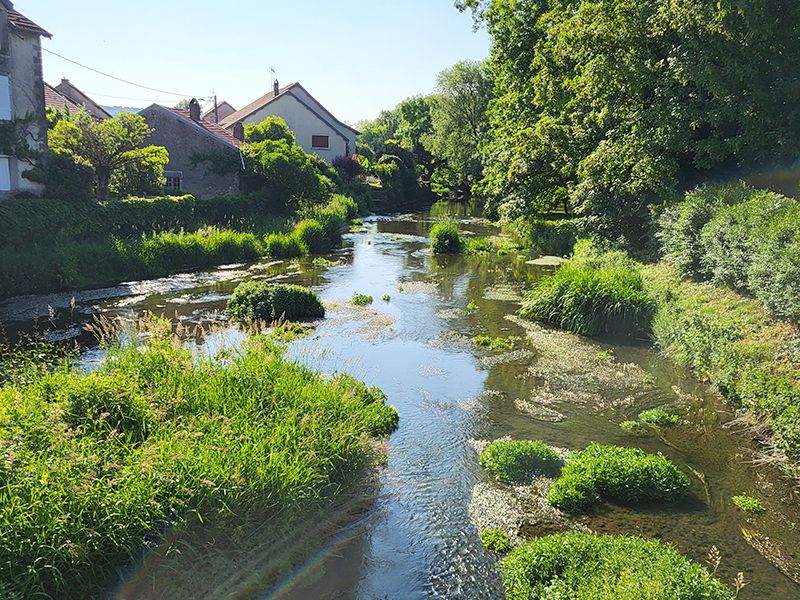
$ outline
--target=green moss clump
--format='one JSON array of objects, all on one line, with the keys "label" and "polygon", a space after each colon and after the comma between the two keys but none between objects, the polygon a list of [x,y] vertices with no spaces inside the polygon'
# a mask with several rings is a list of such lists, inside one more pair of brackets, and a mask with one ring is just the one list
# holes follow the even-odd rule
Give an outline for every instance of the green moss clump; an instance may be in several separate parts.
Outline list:
[{"label": "green moss clump", "polygon": [[374,300],[373,296],[355,293],[351,300],[352,304],[359,306],[366,306],[372,304]]},{"label": "green moss clump", "polygon": [[272,258],[295,258],[307,255],[309,250],[298,238],[290,234],[280,233],[271,233],[266,236],[264,242],[266,255]]},{"label": "green moss clump", "polygon": [[460,254],[464,248],[464,243],[461,237],[458,225],[453,222],[442,222],[434,225],[431,230],[430,235],[430,245],[432,254]]},{"label": "green moss clump", "polygon": [[759,515],[764,513],[767,509],[759,499],[745,495],[740,495],[732,497],[733,503],[742,511],[750,514]]},{"label": "green moss clump", "polygon": [[498,529],[487,529],[480,532],[480,538],[483,546],[488,550],[497,554],[505,554],[513,548],[511,541],[506,533]]},{"label": "green moss clump", "polygon": [[643,423],[662,426],[672,426],[678,424],[681,418],[677,415],[658,408],[648,410],[644,411],[639,414],[639,420]]},{"label": "green moss clump", "polygon": [[656,541],[630,536],[609,536],[571,532],[535,538],[511,551],[499,564],[508,600],[554,599],[585,600],[639,600],[646,599],[717,600],[733,600],[735,596],[732,590],[708,573],[706,569],[680,555],[673,547]]},{"label": "green moss clump", "polygon": [[584,510],[599,498],[626,503],[637,503],[658,501],[671,502],[679,500],[687,495],[690,483],[688,477],[670,461],[661,455],[648,454],[637,448],[627,448],[593,443],[584,450],[572,453],[563,469],[561,476],[549,490],[548,499],[551,504],[563,510],[574,512]]},{"label": "green moss clump", "polygon": [[563,463],[557,453],[543,442],[526,440],[499,440],[490,444],[482,453],[480,457],[480,464],[491,473],[500,481],[512,484],[528,484],[539,474],[551,475],[556,474]]},{"label": "green moss clump", "polygon": [[304,287],[295,285],[270,283],[255,281],[248,281],[237,286],[227,305],[228,312],[230,316],[241,321],[263,320],[271,322],[283,318],[289,320],[324,317],[325,311],[316,293]]}]

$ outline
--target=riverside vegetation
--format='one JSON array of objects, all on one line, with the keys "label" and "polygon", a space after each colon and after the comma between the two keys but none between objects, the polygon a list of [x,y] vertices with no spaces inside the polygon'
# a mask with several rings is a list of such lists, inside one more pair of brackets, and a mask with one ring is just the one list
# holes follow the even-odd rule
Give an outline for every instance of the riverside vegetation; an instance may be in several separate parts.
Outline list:
[{"label": "riverside vegetation", "polygon": [[1,593],[21,596],[86,597],[112,583],[141,550],[159,541],[162,535],[193,520],[224,519],[243,512],[294,519],[323,504],[360,479],[377,457],[370,439],[386,436],[397,427],[398,415],[378,389],[368,387],[347,375],[323,376],[285,357],[283,349],[267,336],[254,335],[241,348],[212,356],[192,352],[174,335],[168,322],[156,320],[142,324],[146,342],[136,336],[106,340],[106,362],[89,375],[64,360],[49,367],[22,357],[4,364],[4,382],[0,391],[0,452],[4,457],[3,484],[11,501],[0,506],[3,533],[0,543],[0,579],[5,583]]}]

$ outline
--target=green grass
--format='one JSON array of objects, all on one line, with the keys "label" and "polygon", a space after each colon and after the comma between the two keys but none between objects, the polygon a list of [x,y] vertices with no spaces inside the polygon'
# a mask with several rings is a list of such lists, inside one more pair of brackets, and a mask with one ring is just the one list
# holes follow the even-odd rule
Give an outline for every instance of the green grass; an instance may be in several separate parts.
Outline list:
[{"label": "green grass", "polygon": [[430,246],[432,254],[459,254],[463,252],[465,244],[461,237],[459,227],[457,223],[448,221],[435,224],[431,229],[430,234]]},{"label": "green grass", "polygon": [[680,421],[680,416],[666,411],[659,408],[655,408],[644,411],[639,414],[639,420],[644,423],[661,426],[672,426],[678,424]]},{"label": "green grass", "polygon": [[488,550],[497,554],[505,554],[511,550],[513,546],[507,534],[501,530],[497,529],[487,529],[480,532],[480,538],[483,546]]},{"label": "green grass", "polygon": [[562,462],[557,453],[543,442],[526,440],[499,440],[491,443],[480,455],[480,464],[500,481],[513,484],[528,484],[538,475],[552,475],[558,472]]},{"label": "green grass", "polygon": [[472,338],[473,342],[476,346],[493,350],[512,350],[515,346],[518,338],[512,336],[507,338],[486,336],[479,335]]},{"label": "green grass", "polygon": [[732,496],[732,501],[741,511],[754,515],[760,515],[766,512],[767,509],[759,499],[745,495]]},{"label": "green grass", "polygon": [[308,253],[315,254],[322,254],[328,252],[331,248],[331,243],[325,236],[324,228],[319,221],[312,219],[306,219],[297,224],[292,233],[292,235],[306,248]]},{"label": "green grass", "polygon": [[26,383],[7,382],[0,390],[0,454],[5,460],[2,475],[4,499],[0,504],[0,581],[22,597],[86,598],[110,583],[151,543],[186,522],[252,512],[262,514],[265,524],[273,517],[299,519],[360,479],[377,456],[368,436],[376,430],[385,435],[396,421],[383,406],[385,396],[347,376],[325,377],[291,360],[268,337],[254,336],[240,349],[211,357],[193,352],[174,339],[169,323],[158,321],[148,325],[144,344],[131,341],[111,346],[101,368],[91,375],[65,364],[48,373],[39,370]]},{"label": "green grass", "polygon": [[353,305],[360,306],[365,306],[373,304],[374,298],[371,296],[358,293],[355,293],[352,297],[351,301]]},{"label": "green grass", "polygon": [[237,286],[228,302],[227,307],[228,312],[231,317],[244,322],[253,321],[265,321],[269,323],[283,319],[292,320],[324,317],[325,310],[317,294],[311,290],[301,286],[277,283],[269,283],[258,281],[247,281]]},{"label": "green grass", "polygon": [[671,546],[637,537],[600,535],[574,532],[557,534],[536,538],[511,551],[499,564],[508,600],[734,600],[734,592],[710,574],[705,568],[684,558]]},{"label": "green grass", "polygon": [[309,251],[307,247],[295,235],[284,233],[270,233],[265,237],[264,244],[265,255],[274,258],[286,259],[287,258],[297,258],[307,255]]},{"label": "green grass", "polygon": [[583,450],[572,453],[562,471],[561,476],[549,490],[548,499],[551,504],[563,510],[574,512],[585,510],[600,498],[627,504],[662,502],[673,502],[684,498],[688,493],[690,483],[688,477],[669,460],[660,455],[648,454],[637,448],[627,448],[593,443]]}]

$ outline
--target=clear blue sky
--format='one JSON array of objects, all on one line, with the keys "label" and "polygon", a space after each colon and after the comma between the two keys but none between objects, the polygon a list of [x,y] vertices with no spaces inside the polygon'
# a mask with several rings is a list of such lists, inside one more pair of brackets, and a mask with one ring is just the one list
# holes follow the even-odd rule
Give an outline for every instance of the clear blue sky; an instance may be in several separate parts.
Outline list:
[{"label": "clear blue sky", "polygon": [[[195,96],[209,96],[213,91],[239,108],[269,90],[269,66],[274,66],[281,84],[298,81],[339,118],[351,123],[374,116],[409,96],[434,90],[436,73],[462,59],[484,59],[490,50],[486,31],[473,32],[471,16],[455,10],[452,0],[236,0],[208,2],[185,0],[141,0],[134,2],[99,0],[17,0],[14,7],[53,34],[53,40],[43,40],[45,48],[91,67],[153,88]],[[45,52],[43,57],[45,80],[55,86],[64,75],[101,104],[143,107],[151,103],[174,104],[180,97],[140,89],[100,76]]]}]

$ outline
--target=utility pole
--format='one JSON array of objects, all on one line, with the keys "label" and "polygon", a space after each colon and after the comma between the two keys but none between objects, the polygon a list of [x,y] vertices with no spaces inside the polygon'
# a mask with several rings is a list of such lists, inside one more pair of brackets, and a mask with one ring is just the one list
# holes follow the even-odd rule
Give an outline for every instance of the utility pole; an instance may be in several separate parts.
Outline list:
[{"label": "utility pole", "polygon": [[217,100],[217,96],[218,95],[214,94],[214,120],[217,125],[219,122],[218,104]]}]

